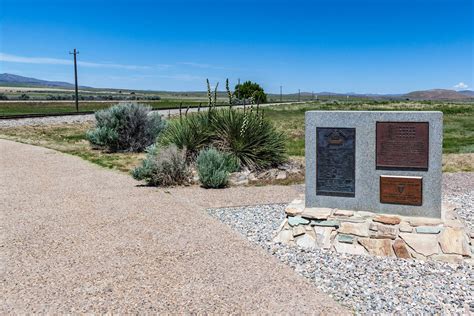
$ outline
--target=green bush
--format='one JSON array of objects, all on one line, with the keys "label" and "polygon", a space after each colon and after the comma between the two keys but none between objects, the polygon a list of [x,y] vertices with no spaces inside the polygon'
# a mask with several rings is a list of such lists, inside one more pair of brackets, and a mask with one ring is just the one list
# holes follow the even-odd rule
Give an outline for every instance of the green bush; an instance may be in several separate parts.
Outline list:
[{"label": "green bush", "polygon": [[264,90],[259,84],[249,81],[245,81],[244,83],[236,85],[234,94],[237,98],[242,99],[250,99],[255,103],[265,103],[267,100],[267,96],[264,91]]},{"label": "green bush", "polygon": [[157,112],[150,112],[150,107],[132,103],[127,104],[119,104],[106,109],[95,112],[96,122],[96,128],[87,132],[87,139],[94,145],[107,148],[111,152],[121,151],[136,152],[142,151],[148,146],[154,143],[156,138],[165,127],[166,123]]},{"label": "green bush", "polygon": [[159,143],[164,146],[172,144],[176,145],[180,149],[186,150],[188,160],[193,160],[199,152],[200,150],[209,145],[211,136],[210,123],[209,125],[210,112],[198,112],[200,113],[191,114],[177,120],[171,121],[168,126],[159,137]]},{"label": "green bush", "polygon": [[149,185],[158,186],[162,186],[181,185],[189,182],[191,174],[185,159],[185,151],[179,149],[174,145],[160,148],[154,144],[146,149],[147,154],[141,165],[131,171],[133,177],[138,180],[145,180]]},{"label": "green bush", "polygon": [[264,118],[261,114],[250,111],[241,111],[230,109],[225,109],[214,112],[211,118],[211,123],[213,134],[213,145],[220,150],[233,156],[237,161],[240,166],[245,166],[251,169],[262,169],[277,165],[286,160],[285,145],[285,140],[284,135],[276,130],[271,122]]},{"label": "green bush", "polygon": [[226,186],[228,181],[229,169],[228,171],[229,166],[226,155],[213,148],[210,148],[201,150],[196,160],[197,166],[198,175],[203,187],[208,188],[221,188]]}]

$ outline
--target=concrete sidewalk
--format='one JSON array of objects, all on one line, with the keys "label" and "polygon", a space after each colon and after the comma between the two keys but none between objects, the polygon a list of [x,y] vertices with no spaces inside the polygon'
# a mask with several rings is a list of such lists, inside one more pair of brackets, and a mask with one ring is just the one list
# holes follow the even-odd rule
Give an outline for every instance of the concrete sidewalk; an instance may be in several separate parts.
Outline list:
[{"label": "concrete sidewalk", "polygon": [[195,187],[168,189],[144,187],[127,175],[101,168],[78,158],[43,148],[0,140],[0,210],[2,283],[0,289],[1,304],[0,313],[65,313],[88,312],[138,313],[153,312],[192,313],[238,313],[345,314],[349,312],[297,274],[291,269],[205,213],[203,208],[247,204],[285,202],[297,195],[295,187],[278,186],[206,190]]}]

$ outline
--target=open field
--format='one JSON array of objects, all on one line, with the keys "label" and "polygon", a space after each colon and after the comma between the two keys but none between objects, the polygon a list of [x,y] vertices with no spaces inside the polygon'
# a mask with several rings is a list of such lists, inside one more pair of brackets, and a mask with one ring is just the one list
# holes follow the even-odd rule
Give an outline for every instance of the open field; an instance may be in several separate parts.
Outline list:
[{"label": "open field", "polygon": [[[342,104],[309,104],[282,105],[265,108],[265,115],[274,122],[277,127],[287,135],[287,149],[290,156],[304,156],[304,112],[310,110],[439,110],[444,112],[443,172],[474,171],[474,106],[463,104],[428,105],[415,103],[399,104],[366,105]],[[104,167],[127,172],[137,165],[144,155],[128,153],[105,153],[91,148],[85,137],[85,132],[93,127],[93,123],[80,123],[49,126],[29,126],[5,128],[0,129],[0,137],[54,149],[70,154],[78,156]]]}]

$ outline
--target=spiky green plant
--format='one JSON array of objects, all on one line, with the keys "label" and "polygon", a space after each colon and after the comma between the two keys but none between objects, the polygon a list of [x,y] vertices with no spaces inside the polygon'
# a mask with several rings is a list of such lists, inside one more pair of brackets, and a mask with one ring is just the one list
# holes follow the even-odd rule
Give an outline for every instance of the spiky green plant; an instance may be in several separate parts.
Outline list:
[{"label": "spiky green plant", "polygon": [[210,117],[209,113],[203,112],[196,113],[193,113],[186,116],[179,120],[174,120],[169,122],[168,126],[159,137],[159,143],[164,146],[174,144],[180,149],[186,150],[188,160],[194,159],[198,152],[209,144],[212,134],[209,121]]},{"label": "spiky green plant", "polygon": [[233,109],[223,109],[215,112],[211,117],[212,144],[221,151],[226,152],[234,156],[240,165],[249,167],[251,169],[262,169],[277,165],[286,160],[285,145],[285,139],[284,135],[276,130],[272,123],[259,114],[252,111],[245,112]]},{"label": "spiky green plant", "polygon": [[229,80],[227,77],[226,82],[226,89],[229,101],[229,107],[232,107],[232,102],[233,102],[232,100],[233,96],[231,91],[230,90]]}]

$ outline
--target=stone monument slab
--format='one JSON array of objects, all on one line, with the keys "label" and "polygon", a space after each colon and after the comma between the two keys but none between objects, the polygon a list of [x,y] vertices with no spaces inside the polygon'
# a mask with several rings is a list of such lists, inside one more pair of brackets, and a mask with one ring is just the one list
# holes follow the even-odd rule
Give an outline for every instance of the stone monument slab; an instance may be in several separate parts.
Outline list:
[{"label": "stone monument slab", "polygon": [[397,214],[406,216],[441,217],[441,173],[442,151],[442,113],[427,111],[408,112],[398,111],[308,111],[306,115],[306,182],[305,207],[323,207],[388,214]]}]

